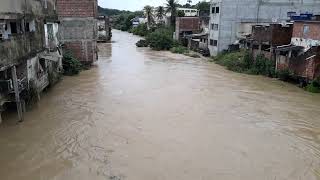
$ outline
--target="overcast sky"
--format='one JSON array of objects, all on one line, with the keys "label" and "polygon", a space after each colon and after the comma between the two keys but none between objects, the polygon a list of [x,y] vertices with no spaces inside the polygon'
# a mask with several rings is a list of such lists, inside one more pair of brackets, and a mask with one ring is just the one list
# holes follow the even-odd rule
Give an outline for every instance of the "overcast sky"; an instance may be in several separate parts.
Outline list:
[{"label": "overcast sky", "polygon": [[[123,10],[129,10],[134,11],[143,9],[144,6],[147,5],[155,6],[164,5],[166,1],[167,0],[98,0],[101,7],[108,8]],[[184,4],[188,1],[186,0],[179,0],[180,5],[181,4]],[[198,0],[193,0],[193,4],[194,4],[200,1]]]}]

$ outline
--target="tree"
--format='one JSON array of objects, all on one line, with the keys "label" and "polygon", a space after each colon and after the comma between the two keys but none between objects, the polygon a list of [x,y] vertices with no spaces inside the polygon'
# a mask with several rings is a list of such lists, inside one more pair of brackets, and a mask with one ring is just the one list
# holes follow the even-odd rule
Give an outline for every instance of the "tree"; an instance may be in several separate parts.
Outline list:
[{"label": "tree", "polygon": [[192,0],[187,0],[187,3],[190,4],[192,3]]},{"label": "tree", "polygon": [[165,15],[165,10],[163,6],[159,6],[156,11],[156,16],[160,22],[161,24],[163,19],[163,18]]},{"label": "tree", "polygon": [[176,0],[167,0],[167,5],[166,3],[167,8],[167,12],[170,12],[171,14],[170,20],[171,22],[171,27],[172,25],[175,29],[175,23],[177,14],[178,2],[177,4]]},{"label": "tree", "polygon": [[150,6],[148,5],[144,7],[144,9],[145,15],[147,19],[148,29],[149,29],[154,21],[153,16],[153,8]]},{"label": "tree", "polygon": [[177,16],[180,17],[185,17],[185,15],[184,11],[178,11]]},{"label": "tree", "polygon": [[201,14],[205,14],[209,15],[210,11],[210,3],[205,1],[200,1],[202,2],[199,2],[196,6],[200,13]]}]

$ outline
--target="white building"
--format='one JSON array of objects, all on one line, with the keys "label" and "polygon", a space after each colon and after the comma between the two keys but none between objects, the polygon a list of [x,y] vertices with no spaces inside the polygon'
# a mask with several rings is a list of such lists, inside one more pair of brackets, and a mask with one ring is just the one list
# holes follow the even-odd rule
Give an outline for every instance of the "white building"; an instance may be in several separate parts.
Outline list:
[{"label": "white building", "polygon": [[132,24],[133,27],[137,27],[141,24],[143,24],[147,22],[147,19],[142,17],[137,17],[135,18],[134,18],[131,20]]},{"label": "white building", "polygon": [[[177,8],[177,11],[183,11],[185,15],[185,17],[195,17],[199,16],[199,10],[190,8]],[[165,24],[170,24],[170,20],[171,14],[169,11],[167,14],[166,12],[166,15],[164,19],[165,20]]]},{"label": "white building", "polygon": [[178,8],[178,11],[183,11],[186,17],[190,17],[199,16],[199,11],[197,9],[187,8]]},{"label": "white building", "polygon": [[211,0],[210,25],[209,45],[210,53],[213,57],[220,52],[227,49],[230,44],[236,43],[244,36],[251,33],[251,26],[257,24],[264,24],[274,22],[278,22],[280,23],[287,20],[289,12],[295,12],[300,13],[307,12],[320,13],[320,0],[248,0]]}]

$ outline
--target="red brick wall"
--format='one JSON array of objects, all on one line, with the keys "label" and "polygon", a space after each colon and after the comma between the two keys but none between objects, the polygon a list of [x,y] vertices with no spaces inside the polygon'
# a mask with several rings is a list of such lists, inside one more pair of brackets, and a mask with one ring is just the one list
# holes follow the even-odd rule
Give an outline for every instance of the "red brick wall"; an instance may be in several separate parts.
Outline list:
[{"label": "red brick wall", "polygon": [[97,17],[97,0],[57,0],[57,8],[59,17]]},{"label": "red brick wall", "polygon": [[180,31],[178,32],[185,31],[199,31],[200,29],[200,18],[198,17],[178,17],[177,20],[176,25],[176,29]]},{"label": "red brick wall", "polygon": [[[295,37],[307,39],[320,40],[320,21],[318,22],[295,22],[294,24],[293,33],[293,37]],[[305,36],[304,37],[303,30],[304,25],[308,25],[310,29],[310,32]]]},{"label": "red brick wall", "polygon": [[89,64],[95,61],[96,61],[96,44],[92,43],[91,41],[85,42],[78,41],[75,41],[71,42],[66,42],[64,46],[65,51],[71,51],[74,56],[78,59],[84,64]]}]

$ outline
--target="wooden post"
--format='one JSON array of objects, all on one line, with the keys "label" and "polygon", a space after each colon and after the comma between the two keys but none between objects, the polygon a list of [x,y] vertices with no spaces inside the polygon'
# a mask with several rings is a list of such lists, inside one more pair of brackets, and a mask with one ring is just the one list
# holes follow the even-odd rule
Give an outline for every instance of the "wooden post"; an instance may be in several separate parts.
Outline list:
[{"label": "wooden post", "polygon": [[19,86],[18,81],[16,70],[16,68],[14,65],[11,69],[12,73],[12,77],[14,89],[16,102],[18,114],[19,120],[19,122],[22,122],[23,120],[23,115],[21,103],[20,98]]}]

